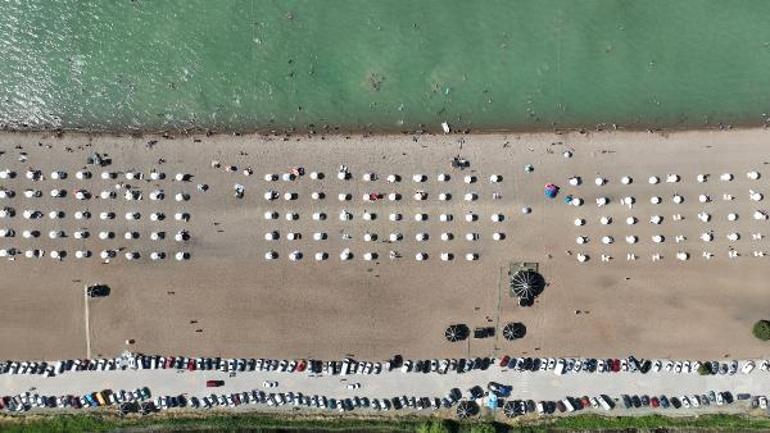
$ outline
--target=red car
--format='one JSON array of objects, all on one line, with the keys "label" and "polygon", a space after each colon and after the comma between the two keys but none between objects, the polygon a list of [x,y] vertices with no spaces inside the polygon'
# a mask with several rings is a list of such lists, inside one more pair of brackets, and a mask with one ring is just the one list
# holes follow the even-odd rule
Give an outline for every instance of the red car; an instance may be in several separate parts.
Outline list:
[{"label": "red car", "polygon": [[207,380],[206,382],[206,386],[209,387],[219,387],[224,386],[225,382],[222,380]]},{"label": "red car", "polygon": [[660,402],[658,398],[657,397],[653,397],[650,399],[650,403],[653,408],[658,408],[660,404]]},{"label": "red car", "polygon": [[499,366],[502,367],[507,367],[508,364],[510,360],[510,358],[508,355],[504,355],[500,361]]},{"label": "red car", "polygon": [[189,371],[193,371],[196,370],[196,366],[195,361],[194,359],[190,359],[188,362],[187,366],[187,370]]},{"label": "red car", "polygon": [[298,360],[297,366],[295,370],[297,372],[302,372],[306,370],[307,364],[305,360]]},{"label": "red car", "polygon": [[620,370],[620,360],[616,359],[613,359],[612,362],[612,371],[615,372],[619,372]]}]

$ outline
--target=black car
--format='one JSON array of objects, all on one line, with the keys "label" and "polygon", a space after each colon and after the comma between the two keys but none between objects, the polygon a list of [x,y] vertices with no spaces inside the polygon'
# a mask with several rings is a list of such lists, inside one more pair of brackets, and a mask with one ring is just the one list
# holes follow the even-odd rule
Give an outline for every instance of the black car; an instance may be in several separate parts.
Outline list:
[{"label": "black car", "polygon": [[643,406],[649,406],[650,404],[650,399],[647,395],[643,395],[642,397],[641,395],[641,402]]},{"label": "black car", "polygon": [[390,400],[394,409],[396,410],[400,410],[403,407],[399,399],[395,397]]},{"label": "black car", "polygon": [[457,366],[457,370],[455,370],[459,373],[462,373],[464,370],[466,363],[466,359],[464,358],[462,358],[458,360]]},{"label": "black car", "polygon": [[525,358],[523,361],[523,369],[526,370],[530,370],[533,362],[533,359],[531,358]]},{"label": "black car", "polygon": [[539,358],[534,358],[532,363],[531,370],[532,371],[538,371],[541,365],[541,359]]},{"label": "black car", "polygon": [[642,406],[640,398],[636,395],[635,395],[631,397],[632,403],[635,408],[638,408]]},{"label": "black car", "polygon": [[512,357],[511,357],[507,365],[507,366],[509,369],[513,369],[516,367],[517,359],[518,358]]},{"label": "black car", "polygon": [[536,403],[532,400],[531,399],[526,401],[526,408],[528,413],[532,413],[536,411]]},{"label": "black car", "polygon": [[449,399],[454,402],[458,401],[462,398],[462,394],[459,388],[452,388],[449,393]]},{"label": "black car", "polygon": [[680,401],[677,397],[672,397],[670,400],[671,405],[676,409],[682,408],[681,407],[682,405]]},{"label": "black car", "polygon": [[471,397],[471,399],[478,399],[483,397],[484,395],[484,391],[482,387],[477,385],[469,389],[469,393]]},{"label": "black car", "polygon": [[751,394],[745,393],[740,393],[736,395],[737,399],[737,400],[741,401],[750,400],[751,398]]},{"label": "black car", "polygon": [[733,403],[734,399],[732,394],[728,391],[726,391],[721,393],[725,403],[728,404],[729,404]]},{"label": "black car", "polygon": [[556,404],[557,409],[562,413],[566,411],[566,407],[562,401],[557,401]]},{"label": "black car", "polygon": [[621,396],[623,401],[624,406],[626,409],[630,409],[632,405],[632,401],[630,397],[627,395],[624,394]]},{"label": "black car", "polygon": [[545,402],[544,403],[544,411],[548,414],[552,414],[557,410],[557,406],[555,402],[551,401],[547,401]]}]

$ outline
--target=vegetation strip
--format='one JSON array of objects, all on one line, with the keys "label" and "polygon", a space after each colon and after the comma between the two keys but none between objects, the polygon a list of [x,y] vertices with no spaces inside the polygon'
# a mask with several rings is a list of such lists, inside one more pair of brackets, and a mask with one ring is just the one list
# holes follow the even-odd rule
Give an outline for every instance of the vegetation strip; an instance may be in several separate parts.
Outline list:
[{"label": "vegetation strip", "polygon": [[405,417],[386,419],[362,418],[298,417],[287,417],[259,414],[216,415],[201,417],[189,416],[142,418],[122,418],[112,415],[81,414],[73,415],[10,417],[0,419],[0,433],[83,433],[152,431],[157,432],[194,432],[199,431],[236,432],[270,432],[275,430],[288,431],[387,433],[531,433],[560,431],[639,430],[647,431],[662,428],[713,431],[758,431],[770,429],[770,418],[741,415],[711,415],[675,418],[656,415],[629,417],[607,417],[595,415],[584,415],[525,421],[512,425],[489,421],[461,422],[431,418]]}]

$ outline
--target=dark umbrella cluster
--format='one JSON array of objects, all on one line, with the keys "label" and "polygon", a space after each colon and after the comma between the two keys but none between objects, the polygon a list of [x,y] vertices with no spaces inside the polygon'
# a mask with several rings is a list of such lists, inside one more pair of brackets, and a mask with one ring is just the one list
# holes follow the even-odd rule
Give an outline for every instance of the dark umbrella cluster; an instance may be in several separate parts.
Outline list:
[{"label": "dark umbrella cluster", "polygon": [[472,401],[462,401],[457,405],[456,412],[458,418],[463,419],[473,416],[477,415],[479,412],[479,408],[478,404]]},{"label": "dark umbrella cluster", "polygon": [[511,341],[522,338],[526,335],[527,328],[523,323],[519,322],[509,322],[503,329],[503,335],[505,339]]},{"label": "dark umbrella cluster", "polygon": [[541,294],[545,287],[545,279],[538,273],[531,270],[523,270],[517,272],[510,277],[510,286],[512,294],[518,297],[520,305],[531,305],[535,298]]},{"label": "dark umbrella cluster", "polygon": [[468,338],[470,330],[467,325],[461,324],[453,324],[448,327],[445,332],[445,338],[450,342],[456,342],[464,340]]}]

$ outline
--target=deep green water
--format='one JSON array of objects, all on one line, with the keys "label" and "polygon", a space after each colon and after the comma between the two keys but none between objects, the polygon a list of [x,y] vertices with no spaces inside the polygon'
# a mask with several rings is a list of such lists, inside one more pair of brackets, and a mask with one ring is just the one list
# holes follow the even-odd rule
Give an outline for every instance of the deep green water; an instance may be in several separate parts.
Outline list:
[{"label": "deep green water", "polygon": [[7,127],[126,129],[200,128],[237,129],[338,126],[350,129],[416,129],[421,123],[435,129],[443,119],[457,127],[512,129],[593,126],[601,122],[640,127],[698,127],[720,123],[756,125],[764,123],[763,113],[770,113],[770,3],[765,0],[531,0],[1,0],[0,5],[0,125]]}]

